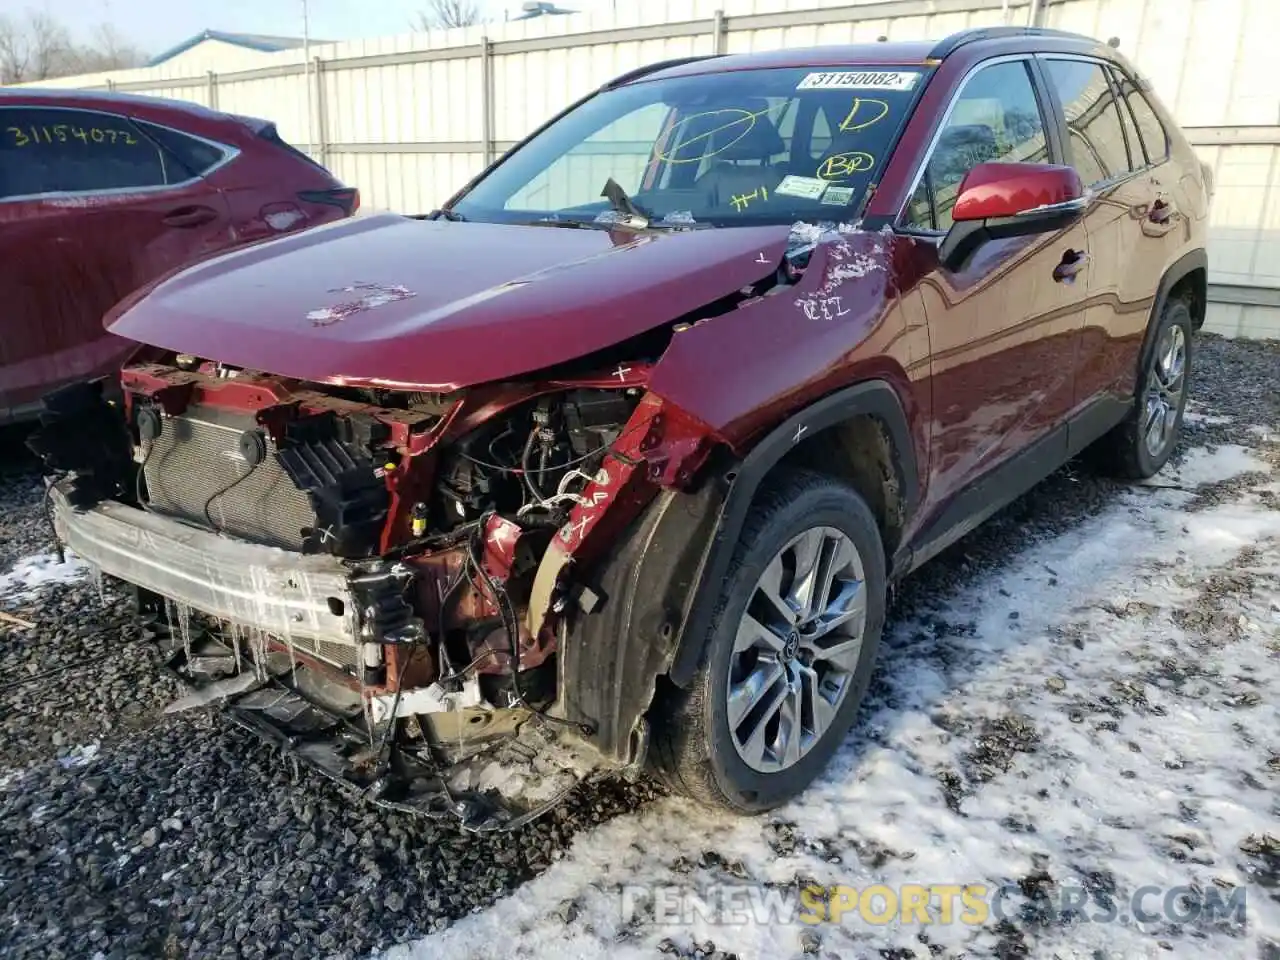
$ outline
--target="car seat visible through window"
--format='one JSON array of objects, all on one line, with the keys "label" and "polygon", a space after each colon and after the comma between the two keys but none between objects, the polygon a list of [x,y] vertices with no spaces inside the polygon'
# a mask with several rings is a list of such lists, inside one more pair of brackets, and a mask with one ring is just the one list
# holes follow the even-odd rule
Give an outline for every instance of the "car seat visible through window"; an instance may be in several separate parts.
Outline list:
[{"label": "car seat visible through window", "polygon": [[[703,194],[705,209],[743,210],[751,203],[766,201],[786,172],[774,162],[786,153],[786,145],[775,124],[765,113],[766,106],[745,105],[754,118],[747,123],[723,123],[711,133],[708,166],[694,183]],[[751,196],[750,201],[734,200]]]}]

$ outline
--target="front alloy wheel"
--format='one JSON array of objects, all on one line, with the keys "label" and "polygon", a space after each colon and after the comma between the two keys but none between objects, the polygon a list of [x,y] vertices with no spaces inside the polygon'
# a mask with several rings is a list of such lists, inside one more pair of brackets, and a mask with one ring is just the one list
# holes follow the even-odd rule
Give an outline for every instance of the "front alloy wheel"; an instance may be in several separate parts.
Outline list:
[{"label": "front alloy wheel", "polygon": [[740,622],[728,670],[727,715],[735,749],[746,764],[754,770],[773,773],[795,766],[827,732],[848,690],[859,659],[866,622],[866,592],[862,560],[850,538],[835,528],[821,525],[797,535],[778,552],[759,579]]},{"label": "front alloy wheel", "polygon": [[834,477],[797,469],[780,469],[755,496],[727,573],[717,596],[705,598],[717,611],[705,636],[685,640],[701,644],[702,660],[687,688],[663,687],[650,712],[651,729],[650,762],[675,790],[710,805],[744,813],[772,809],[801,793],[822,770],[850,729],[870,678],[884,616],[886,585],[884,549],[874,515],[858,493]]}]

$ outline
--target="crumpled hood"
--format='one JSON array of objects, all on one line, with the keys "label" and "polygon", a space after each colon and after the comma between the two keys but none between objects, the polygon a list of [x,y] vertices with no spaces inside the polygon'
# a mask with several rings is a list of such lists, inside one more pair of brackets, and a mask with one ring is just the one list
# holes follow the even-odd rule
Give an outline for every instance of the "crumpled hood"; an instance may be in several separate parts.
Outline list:
[{"label": "crumpled hood", "polygon": [[146,344],[286,376],[315,381],[445,390],[516,376],[603,349],[736,291],[770,274],[783,258],[789,227],[776,226],[633,234],[600,230],[414,220],[391,214],[357,218],[214,257],[171,275],[129,298],[107,316],[109,331]]}]

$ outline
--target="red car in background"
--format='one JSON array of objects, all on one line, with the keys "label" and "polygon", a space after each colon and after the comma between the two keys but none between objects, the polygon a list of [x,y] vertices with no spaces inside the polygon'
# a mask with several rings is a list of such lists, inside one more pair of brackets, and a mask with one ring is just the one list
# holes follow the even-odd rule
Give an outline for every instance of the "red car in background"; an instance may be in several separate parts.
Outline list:
[{"label": "red car in background", "polygon": [[126,358],[135,345],[105,332],[101,317],[127,294],[168,271],[227,248],[346,217],[355,211],[359,195],[301,152],[283,142],[270,122],[211,111],[193,104],[118,94],[25,89],[0,91],[0,424],[36,415],[42,395],[65,383],[108,373]]}]

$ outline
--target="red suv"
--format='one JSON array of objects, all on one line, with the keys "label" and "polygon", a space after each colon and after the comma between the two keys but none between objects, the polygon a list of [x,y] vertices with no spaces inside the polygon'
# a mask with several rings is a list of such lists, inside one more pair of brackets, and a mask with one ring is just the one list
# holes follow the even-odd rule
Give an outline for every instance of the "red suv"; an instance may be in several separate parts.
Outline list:
[{"label": "red suv", "polygon": [[1130,478],[1158,471],[1175,445],[1187,392],[1192,336],[1205,314],[1207,188],[1203,168],[1145,82],[1107,45],[1044,29],[967,31],[939,43],[896,43],[700,58],[654,65],[619,78],[554,118],[428,218],[371,217],[253,247],[192,267],[134,296],[113,313],[112,330],[157,350],[114,382],[87,383],[55,394],[34,445],[55,475],[55,524],[62,542],[103,570],[138,586],[143,613],[170,625],[175,666],[241,721],[382,804],[460,818],[472,828],[510,827],[540,812],[591,771],[655,770],[688,795],[741,812],[768,809],[792,797],[817,775],[849,730],[871,674],[890,585],[1079,452]]},{"label": "red suv", "polygon": [[0,295],[4,303],[0,341],[0,423],[34,415],[41,395],[57,385],[116,370],[134,346],[103,331],[102,315],[127,294],[174,268],[228,247],[344,217],[353,211],[358,195],[282,140],[268,122],[212,112],[191,104],[111,94],[0,89]]}]

